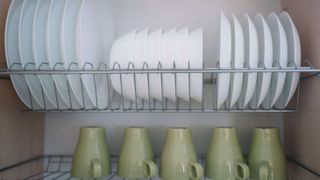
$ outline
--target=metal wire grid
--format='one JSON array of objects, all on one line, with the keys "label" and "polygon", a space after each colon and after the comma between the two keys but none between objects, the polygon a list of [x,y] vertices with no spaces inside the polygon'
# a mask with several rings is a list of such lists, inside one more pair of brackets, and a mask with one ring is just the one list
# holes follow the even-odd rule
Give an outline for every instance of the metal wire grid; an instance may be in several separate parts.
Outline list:
[{"label": "metal wire grid", "polygon": [[[53,156],[48,156],[33,161],[37,161],[39,163],[43,163],[44,165],[44,169],[43,171],[20,178],[22,180],[78,180],[77,178],[71,177],[70,170],[71,172],[72,156],[66,155],[68,156],[60,155],[55,155]],[[110,176],[96,179],[97,180],[127,180],[127,179],[117,176],[116,172],[117,168],[117,157],[113,156],[111,159],[112,167],[112,172]],[[144,179],[147,180],[160,180],[160,176],[156,176],[156,177]],[[204,166],[204,158],[203,157],[199,158],[199,163],[200,163]],[[156,160],[157,166],[158,168],[160,163],[158,158]],[[205,176],[202,180],[206,180]],[[14,168],[12,169],[8,169],[10,170],[14,170]],[[33,162],[32,160],[28,163]],[[1,171],[0,174],[1,176]]]},{"label": "metal wire grid", "polygon": [[[272,107],[265,109],[259,107],[245,106],[241,105],[243,100],[241,97],[236,106],[230,107],[230,98],[225,102],[223,107],[218,108],[216,97],[218,96],[217,91],[219,85],[216,80],[220,73],[229,73],[231,78],[231,83],[235,73],[243,73],[244,76],[254,72],[260,75],[267,73],[308,73],[319,74],[320,70],[313,68],[307,60],[308,67],[300,67],[291,63],[291,67],[282,67],[276,64],[274,68],[267,68],[261,63],[258,68],[252,68],[246,64],[244,68],[234,68],[233,64],[230,68],[221,68],[218,61],[216,68],[206,68],[194,69],[190,67],[190,62],[187,69],[178,69],[173,62],[173,68],[169,69],[162,66],[161,62],[159,62],[157,68],[149,68],[148,62],[144,62],[142,68],[135,68],[134,62],[129,62],[127,67],[123,67],[116,61],[111,68],[101,62],[96,69],[93,64],[88,62],[84,64],[82,68],[75,69],[74,67],[79,65],[76,63],[71,63],[66,70],[57,69],[64,64],[60,63],[55,64],[53,69],[43,68],[48,66],[48,63],[43,63],[37,68],[30,69],[36,65],[32,63],[28,63],[25,67],[18,63],[14,63],[7,69],[0,70],[0,75],[21,76],[32,75],[36,76],[71,75],[79,76],[79,84],[81,84],[82,100],[83,104],[82,108],[76,109],[72,108],[64,109],[59,108],[59,102],[56,96],[56,109],[51,109],[47,108],[47,101],[43,98],[44,108],[40,109],[34,107],[32,102],[34,101],[30,88],[28,86],[28,93],[31,104],[31,111],[60,112],[176,112],[243,112],[297,112],[299,104],[300,82],[298,86],[294,104],[292,102],[290,106],[279,109]],[[175,100],[174,102],[163,96],[163,84],[165,75],[169,75],[174,76],[175,82],[175,87],[177,87],[177,76],[182,74],[188,76],[188,82],[193,74],[200,74],[204,77],[203,82],[204,86],[202,96],[202,101],[198,102],[191,100],[187,102],[177,96],[177,88],[175,88]],[[97,105],[99,105],[98,98],[96,100],[94,108],[87,108],[85,104],[84,95],[84,86],[81,80],[83,76],[88,76],[92,77],[96,97],[98,97],[97,84],[97,76],[105,76],[108,86],[105,96],[109,99],[107,106],[102,108]],[[160,77],[162,97],[160,101],[150,96],[150,75],[157,75]],[[126,99],[123,93],[123,76],[133,76],[134,84],[135,100]],[[137,77],[142,75],[146,77],[147,81],[148,95],[149,99],[142,99],[137,96]],[[112,87],[110,80],[116,74],[120,84],[121,93],[111,93]],[[67,81],[69,97],[71,94],[70,90],[71,83]],[[58,96],[57,86],[54,82],[55,95]],[[229,98],[233,88],[234,88],[230,82]],[[42,95],[41,97],[45,97],[45,91],[41,88]],[[73,103],[71,98],[68,99],[71,106]],[[245,92],[242,89],[242,98]],[[189,85],[189,97],[191,88]],[[256,98],[259,93],[255,93]],[[270,97],[269,102],[273,101]]]}]

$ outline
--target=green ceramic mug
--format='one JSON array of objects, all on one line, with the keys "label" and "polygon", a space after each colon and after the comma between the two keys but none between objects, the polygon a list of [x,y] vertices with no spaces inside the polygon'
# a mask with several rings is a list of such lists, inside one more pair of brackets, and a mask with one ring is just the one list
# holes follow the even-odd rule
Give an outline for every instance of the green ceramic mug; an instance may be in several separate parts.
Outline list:
[{"label": "green ceramic mug", "polygon": [[252,180],[287,180],[287,170],[286,159],[284,151],[282,147],[278,128],[256,128],[254,130],[248,158],[249,165],[251,173]]},{"label": "green ceramic mug", "polygon": [[248,179],[250,175],[249,168],[244,162],[243,156],[238,140],[237,136],[236,129],[232,128],[214,128],[212,131],[212,136],[206,160],[206,169],[205,169],[207,177],[213,180],[244,180]]},{"label": "green ceramic mug", "polygon": [[153,151],[149,136],[149,130],[146,128],[140,127],[142,128],[136,127],[138,128],[126,128],[124,137],[124,141],[121,150],[119,158],[118,165],[117,175],[124,178],[133,179],[151,178],[157,175],[157,167],[154,161]]},{"label": "green ceramic mug", "polygon": [[197,163],[197,157],[195,149],[192,140],[192,134],[191,129],[185,128],[169,128],[166,133],[166,140],[164,148],[162,153],[160,169],[160,175],[163,180],[200,180],[203,176],[203,169],[201,164]]},{"label": "green ceramic mug", "polygon": [[73,177],[84,179],[104,177],[110,175],[111,171],[110,159],[106,139],[105,129],[102,127],[82,127],[80,130],[80,134],[76,148],[73,157],[71,175]]}]

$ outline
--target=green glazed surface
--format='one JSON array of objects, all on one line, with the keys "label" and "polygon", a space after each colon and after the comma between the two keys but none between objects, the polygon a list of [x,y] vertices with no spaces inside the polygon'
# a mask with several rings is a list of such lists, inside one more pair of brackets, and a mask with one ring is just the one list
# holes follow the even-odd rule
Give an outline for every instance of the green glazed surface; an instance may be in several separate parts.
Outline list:
[{"label": "green glazed surface", "polygon": [[160,175],[163,180],[197,180],[203,178],[203,169],[201,165],[197,161],[197,157],[195,149],[192,140],[192,134],[191,129],[185,128],[171,128],[167,130],[166,135],[165,145],[162,153],[161,160],[160,171]]},{"label": "green glazed surface", "polygon": [[126,128],[125,132],[124,139],[119,158],[118,165],[117,175],[124,178],[133,179],[149,178],[157,175],[157,168],[154,162],[154,158],[153,151],[149,136],[149,130],[146,128]]},{"label": "green glazed surface", "polygon": [[110,159],[107,144],[105,130],[103,127],[83,127],[80,129],[80,133],[78,141],[73,157],[71,173],[72,177],[84,179],[104,177],[110,175],[111,171]]},{"label": "green glazed surface", "polygon": [[251,141],[250,151],[248,159],[252,180],[287,180],[287,168],[285,154],[282,147],[278,128],[256,128],[253,132],[252,143]]},{"label": "green glazed surface", "polygon": [[207,177],[213,180],[228,180],[249,179],[249,168],[244,162],[243,156],[238,140],[236,130],[233,128],[214,128],[212,131],[212,136],[211,140],[207,154],[205,172]]}]

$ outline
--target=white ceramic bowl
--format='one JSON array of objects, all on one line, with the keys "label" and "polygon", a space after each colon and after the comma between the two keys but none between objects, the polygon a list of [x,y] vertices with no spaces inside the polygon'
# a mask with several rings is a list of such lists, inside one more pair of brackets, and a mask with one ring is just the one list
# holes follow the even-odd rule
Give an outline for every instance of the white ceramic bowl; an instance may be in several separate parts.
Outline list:
[{"label": "white ceramic bowl", "polygon": [[[114,43],[111,49],[110,56],[110,61],[109,66],[110,68],[119,69],[125,69],[132,68],[129,64],[130,60],[132,60],[134,56],[134,48],[133,48],[137,31],[138,30],[135,30],[131,32],[122,36],[114,42]],[[112,74],[111,77],[111,83],[114,89],[118,94],[122,95],[127,98],[134,101],[136,100],[136,94],[134,86],[134,79],[133,74],[121,74],[123,75],[116,74]]]}]

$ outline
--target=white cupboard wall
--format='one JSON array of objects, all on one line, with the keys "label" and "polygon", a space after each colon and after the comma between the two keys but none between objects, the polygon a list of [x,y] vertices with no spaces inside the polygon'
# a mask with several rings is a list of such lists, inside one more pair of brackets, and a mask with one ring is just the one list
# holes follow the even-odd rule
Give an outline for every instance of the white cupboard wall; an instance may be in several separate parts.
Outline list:
[{"label": "white cupboard wall", "polygon": [[[82,126],[93,125],[106,126],[108,139],[112,155],[118,153],[120,147],[124,128],[131,126],[143,126],[150,127],[153,145],[157,155],[161,153],[166,128],[171,127],[190,127],[193,129],[194,141],[198,151],[201,154],[205,154],[208,143],[210,138],[211,128],[218,126],[237,127],[241,144],[245,152],[247,152],[250,140],[252,127],[277,127],[283,130],[282,114],[270,113],[260,114],[249,113],[247,114],[185,114],[115,114],[93,113],[46,113],[45,132],[45,154],[72,154],[78,135],[79,128]],[[248,12],[252,16],[259,12],[266,14],[281,11],[281,0],[190,0],[112,0],[115,28],[118,37],[136,28],[147,28],[154,29],[162,27],[167,28],[175,27],[180,28],[188,26],[192,30],[200,27],[204,28],[204,56],[206,67],[212,67],[215,65],[217,58],[219,31],[219,15],[221,10],[227,13],[234,12],[239,15],[244,12]]]}]

